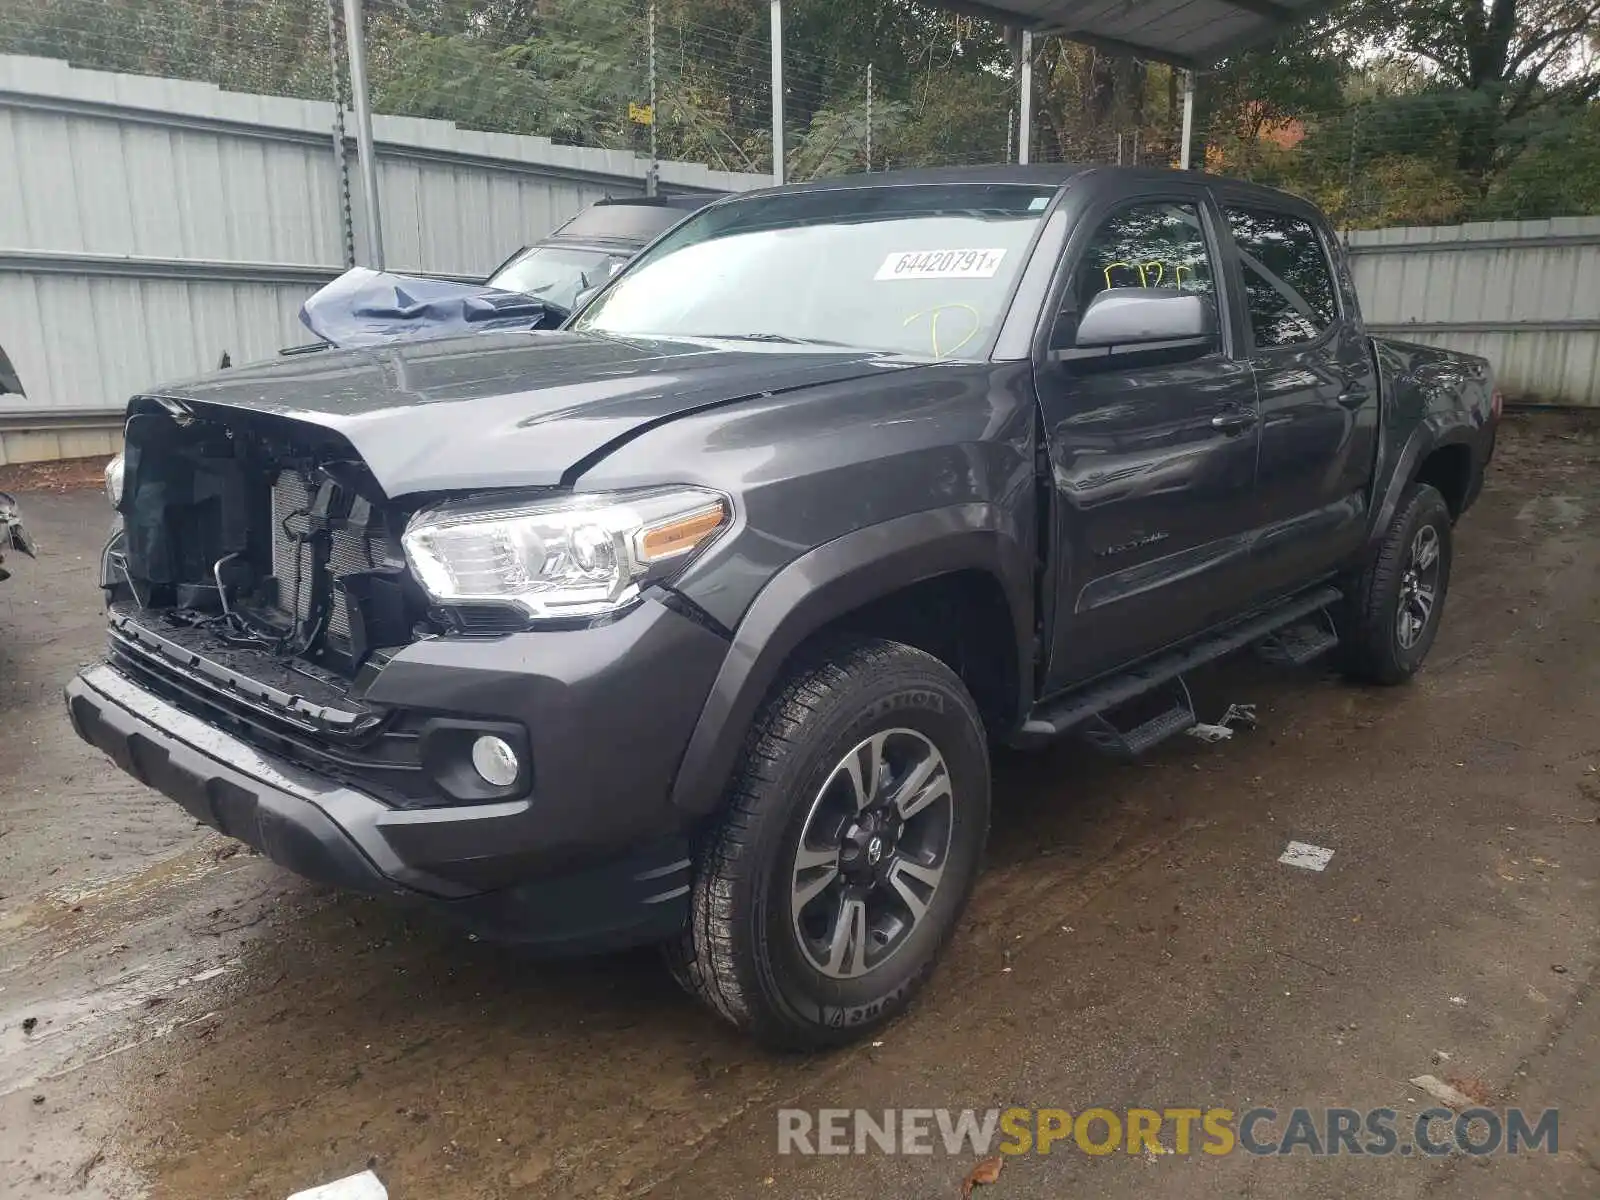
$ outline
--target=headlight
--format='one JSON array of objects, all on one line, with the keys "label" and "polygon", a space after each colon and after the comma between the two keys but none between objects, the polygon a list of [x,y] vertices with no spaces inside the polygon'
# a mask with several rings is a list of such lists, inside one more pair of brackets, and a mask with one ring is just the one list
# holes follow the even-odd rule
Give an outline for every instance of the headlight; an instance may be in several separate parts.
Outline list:
[{"label": "headlight", "polygon": [[433,601],[440,604],[491,603],[519,605],[533,617],[591,616],[615,611],[631,604],[646,583],[672,575],[730,524],[729,502],[719,494],[693,487],[645,492],[566,496],[553,500],[514,505],[502,499],[444,505],[415,514],[402,538],[410,567]]},{"label": "headlight", "polygon": [[125,456],[119,453],[110,460],[104,470],[104,478],[106,494],[113,509],[119,508],[123,494],[125,470]]}]

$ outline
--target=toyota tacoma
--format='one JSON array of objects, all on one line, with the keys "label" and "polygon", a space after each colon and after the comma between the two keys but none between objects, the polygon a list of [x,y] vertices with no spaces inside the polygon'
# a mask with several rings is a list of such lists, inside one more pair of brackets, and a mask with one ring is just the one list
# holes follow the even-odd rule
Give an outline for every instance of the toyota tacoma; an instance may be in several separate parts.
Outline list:
[{"label": "toyota tacoma", "polygon": [[360,891],[422,897],[488,933],[567,952],[661,941],[678,978],[724,1018],[774,1046],[817,1047],[856,1037],[900,1012],[927,978],[974,887],[990,817],[989,750],[1077,733],[1109,752],[1133,756],[1197,722],[1183,679],[1198,665],[1249,645],[1287,665],[1334,653],[1354,680],[1397,685],[1419,670],[1438,631],[1450,578],[1453,526],[1480,493],[1501,407],[1484,360],[1367,335],[1341,245],[1318,210],[1286,194],[1198,173],[1056,166],[869,175],[719,200],[652,244],[559,330],[397,344],[245,367],[133,398],[109,490],[122,523],[103,556],[110,655],[71,682],[66,697],[78,734],[201,820],[304,876]]}]

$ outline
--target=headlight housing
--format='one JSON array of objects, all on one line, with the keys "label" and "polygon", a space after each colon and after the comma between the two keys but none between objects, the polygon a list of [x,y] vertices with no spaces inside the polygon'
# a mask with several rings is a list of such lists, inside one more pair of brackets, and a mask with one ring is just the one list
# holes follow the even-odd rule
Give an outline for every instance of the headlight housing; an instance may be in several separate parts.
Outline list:
[{"label": "headlight housing", "polygon": [[110,460],[104,470],[105,491],[112,508],[117,510],[123,498],[125,471],[125,456],[119,453]]},{"label": "headlight housing", "polygon": [[684,487],[632,493],[565,495],[554,499],[519,502],[498,498],[447,504],[418,512],[409,522],[403,538],[408,564],[434,603],[441,605],[497,604],[518,606],[532,618],[589,617],[618,611],[633,603],[645,585],[674,574],[731,524],[731,506],[724,496],[704,489]]}]

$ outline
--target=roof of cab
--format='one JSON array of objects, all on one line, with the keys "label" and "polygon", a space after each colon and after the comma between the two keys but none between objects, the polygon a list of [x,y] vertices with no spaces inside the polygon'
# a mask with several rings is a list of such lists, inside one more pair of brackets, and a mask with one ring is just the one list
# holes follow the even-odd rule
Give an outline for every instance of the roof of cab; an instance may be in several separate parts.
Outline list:
[{"label": "roof of cab", "polygon": [[1055,163],[1031,165],[1007,164],[903,170],[833,177],[721,197],[718,203],[736,202],[742,198],[821,191],[863,190],[901,186],[936,185],[1014,185],[1062,188],[1077,179],[1089,176],[1121,182],[1134,191],[1138,186],[1153,187],[1179,179],[1192,184],[1214,188],[1236,197],[1252,197],[1261,201],[1305,209],[1316,207],[1304,198],[1282,190],[1214,174],[1163,167]]},{"label": "roof of cab", "polygon": [[952,184],[1026,185],[1060,187],[1075,175],[1094,168],[1084,165],[1055,163],[1032,165],[1004,164],[909,169],[838,176],[739,193],[738,197],[778,193],[890,187],[896,186]]}]

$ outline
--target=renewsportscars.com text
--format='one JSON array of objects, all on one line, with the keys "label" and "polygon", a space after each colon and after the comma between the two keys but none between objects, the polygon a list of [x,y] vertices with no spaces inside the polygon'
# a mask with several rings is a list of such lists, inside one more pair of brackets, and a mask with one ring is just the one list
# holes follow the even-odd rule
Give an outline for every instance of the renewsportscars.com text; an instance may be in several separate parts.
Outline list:
[{"label": "renewsportscars.com text", "polygon": [[1032,1109],[1016,1107],[1005,1109],[778,1110],[778,1153],[784,1154],[1014,1155],[1078,1152],[1090,1155],[1133,1154],[1222,1156],[1241,1152],[1258,1156],[1422,1156],[1558,1153],[1560,1111],[1476,1108],[1459,1111],[1434,1106],[1405,1121],[1395,1109],[1295,1108],[1283,1112],[1262,1106],[1241,1111],[1217,1107]]}]

